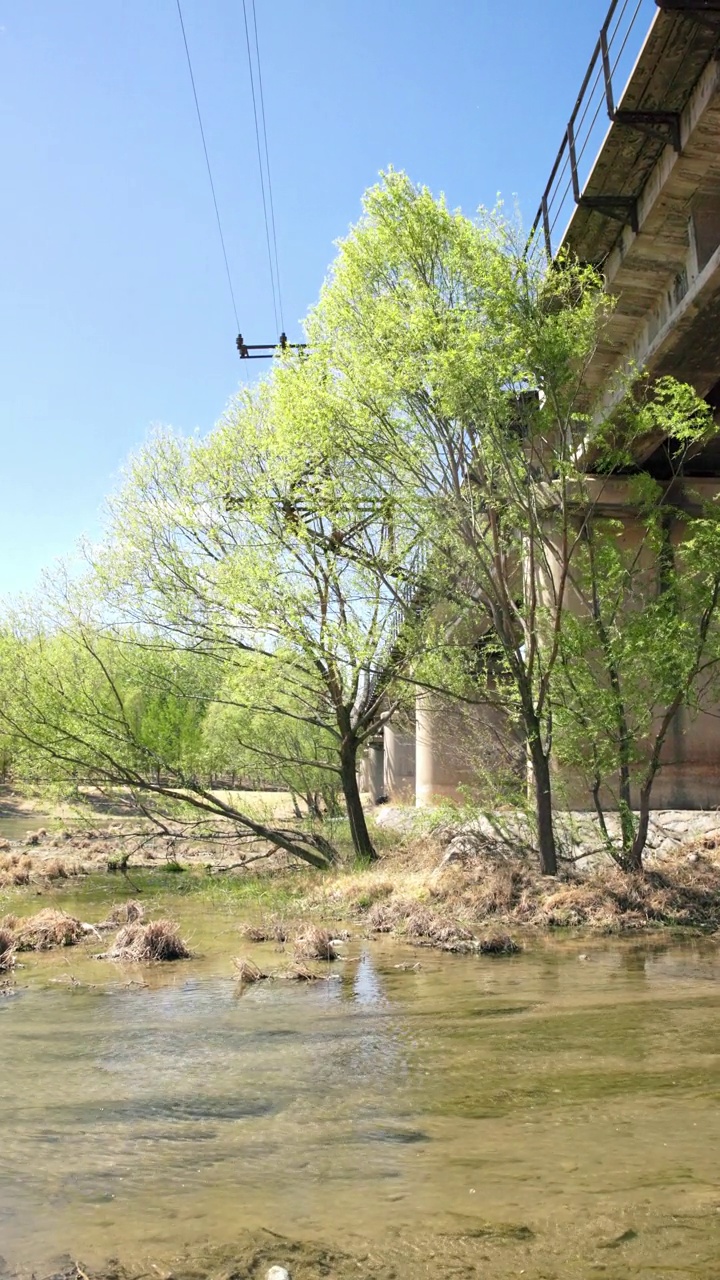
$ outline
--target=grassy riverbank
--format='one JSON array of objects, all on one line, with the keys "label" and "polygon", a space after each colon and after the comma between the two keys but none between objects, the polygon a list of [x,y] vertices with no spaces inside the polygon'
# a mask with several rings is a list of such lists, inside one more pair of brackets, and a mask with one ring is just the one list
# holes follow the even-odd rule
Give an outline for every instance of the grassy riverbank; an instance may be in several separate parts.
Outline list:
[{"label": "grassy riverbank", "polygon": [[358,869],[349,859],[327,874],[291,863],[283,855],[243,867],[233,855],[230,839],[226,847],[182,846],[137,824],[130,845],[126,820],[110,819],[95,826],[58,821],[0,846],[0,914],[26,895],[53,900],[75,880],[115,875],[118,898],[169,887],[192,900],[201,913],[205,904],[224,905],[249,920],[312,921],[329,925],[351,921],[366,934],[387,934],[414,943],[464,951],[500,933],[518,940],[537,932],[580,929],[607,934],[644,930],[689,929],[711,934],[720,928],[720,857],[712,841],[678,843],[672,854],[649,861],[644,875],[627,875],[608,860],[583,865],[567,864],[556,879],[539,876],[531,856],[490,845],[449,861],[444,851],[448,833],[376,830],[381,856],[375,865]]}]

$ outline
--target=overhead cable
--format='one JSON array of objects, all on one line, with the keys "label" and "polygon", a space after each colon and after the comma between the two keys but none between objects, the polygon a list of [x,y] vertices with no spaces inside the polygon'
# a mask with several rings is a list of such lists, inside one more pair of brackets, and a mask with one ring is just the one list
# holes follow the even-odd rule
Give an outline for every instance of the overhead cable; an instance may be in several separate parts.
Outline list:
[{"label": "overhead cable", "polygon": [[227,278],[236,325],[239,330],[239,320],[226,248],[215,188],[195,81],[180,0],[176,0],[177,8],[183,39],[194,100],[210,186]]},{"label": "overhead cable", "polygon": [[266,239],[273,305],[276,328],[282,327],[279,321],[278,296],[275,279],[275,271],[271,243],[270,223],[269,223],[262,152],[255,85],[255,77],[253,69],[249,27],[246,0],[243,0],[243,10],[248,64],[252,101],[259,171]]},{"label": "overhead cable", "polygon": [[271,173],[265,114],[263,85],[255,0],[252,0],[252,9],[260,105],[269,201],[277,289],[281,328],[284,332],[285,326],[284,321],[282,299],[277,241]]}]

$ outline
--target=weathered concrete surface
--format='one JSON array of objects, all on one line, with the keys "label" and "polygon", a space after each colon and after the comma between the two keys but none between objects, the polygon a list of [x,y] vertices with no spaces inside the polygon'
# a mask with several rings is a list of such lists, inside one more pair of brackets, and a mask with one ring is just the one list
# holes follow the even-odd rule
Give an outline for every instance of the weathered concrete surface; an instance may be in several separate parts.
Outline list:
[{"label": "weathered concrete surface", "polygon": [[[680,149],[627,125],[612,122],[582,196],[636,198],[638,229],[580,204],[575,210],[562,243],[582,260],[600,264],[617,305],[587,372],[588,401],[609,397],[612,371],[632,361],[656,374],[671,374],[691,382],[700,394],[707,395],[720,377],[720,63],[713,57],[718,30],[682,14],[658,12],[622,99],[620,109],[678,113],[680,118]],[[649,441],[648,454],[657,442]]]}]

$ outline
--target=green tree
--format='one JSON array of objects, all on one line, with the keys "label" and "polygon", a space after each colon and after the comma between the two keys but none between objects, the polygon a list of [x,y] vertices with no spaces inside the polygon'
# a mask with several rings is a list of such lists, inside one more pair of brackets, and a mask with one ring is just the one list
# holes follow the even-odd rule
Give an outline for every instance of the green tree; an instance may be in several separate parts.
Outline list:
[{"label": "green tree", "polygon": [[[583,780],[596,812],[607,851],[625,870],[642,870],[654,784],[662,768],[664,750],[681,711],[690,716],[716,700],[719,686],[720,518],[717,502],[702,497],[702,482],[685,476],[688,460],[715,430],[710,410],[689,387],[664,378],[652,390],[638,389],[638,398],[596,440],[597,465],[619,462],[616,440],[620,437],[627,461],[632,459],[634,443],[659,435],[668,438],[666,479],[660,480],[641,474],[622,480],[630,521],[602,506],[603,481],[594,481],[598,489],[570,577],[575,606],[565,616],[553,694],[557,761]],[[619,811],[619,830],[616,837],[607,823],[607,808]]]},{"label": "green tree", "polygon": [[226,797],[211,788],[204,770],[204,733],[206,716],[218,693],[218,669],[211,657],[178,648],[161,647],[154,633],[125,633],[121,639],[78,621],[76,597],[74,619],[65,616],[65,627],[48,631],[36,617],[19,618],[0,635],[0,668],[4,674],[5,694],[0,711],[0,720],[14,747],[17,777],[34,783],[78,790],[88,786],[103,789],[125,788],[136,797],[141,810],[154,819],[170,818],[175,832],[212,838],[218,820],[232,828],[239,843],[276,847],[316,867],[325,869],[337,856],[333,845],[314,828],[266,822],[240,808],[234,797]]},{"label": "green tree", "polygon": [[[623,417],[598,414],[585,392],[585,373],[611,305],[597,273],[570,261],[549,266],[524,245],[502,216],[483,214],[473,222],[393,171],[365,196],[363,218],[341,245],[333,271],[309,325],[310,340],[331,368],[335,393],[350,405],[335,446],[364,461],[368,473],[394,494],[396,509],[415,527],[426,552],[418,588],[453,615],[453,629],[465,628],[492,679],[483,684],[486,703],[510,710],[521,726],[531,764],[540,866],[546,874],[557,872],[557,852],[553,805],[554,692],[556,675],[565,657],[564,633],[588,566],[587,546],[602,534],[596,516],[602,509],[611,473],[628,465],[632,441],[648,427],[698,443],[708,430],[708,418],[690,392],[634,399],[629,382],[615,389],[625,406]],[[668,702],[660,695],[661,715],[671,719],[678,698],[691,696],[692,677],[687,669]],[[656,492],[657,524],[663,503]],[[617,613],[617,625],[625,628],[625,614]]]},{"label": "green tree", "polygon": [[409,637],[396,644],[395,615],[402,565],[411,559],[416,530],[393,512],[393,502],[347,452],[325,448],[348,428],[341,415],[356,409],[337,397],[325,364],[291,361],[261,388],[240,397],[216,430],[204,440],[183,440],[168,433],[160,434],[132,461],[126,485],[112,504],[112,522],[105,550],[94,566],[100,593],[120,635],[124,627],[153,629],[171,649],[180,646],[208,655],[233,678],[239,659],[252,652],[292,673],[291,706],[276,698],[269,710],[323,735],[332,746],[356,855],[370,861],[376,856],[360,800],[357,777],[358,755],[367,739],[393,713],[392,682],[411,662]]},{"label": "green tree", "polygon": [[[210,771],[240,776],[259,787],[269,786],[290,791],[297,818],[308,816],[322,821],[325,816],[340,816],[340,780],[336,744],[322,723],[322,689],[308,684],[290,663],[284,664],[278,656],[268,659],[256,654],[247,654],[239,658],[209,707],[203,724],[204,756]],[[308,712],[318,715],[317,725],[308,724]]]}]

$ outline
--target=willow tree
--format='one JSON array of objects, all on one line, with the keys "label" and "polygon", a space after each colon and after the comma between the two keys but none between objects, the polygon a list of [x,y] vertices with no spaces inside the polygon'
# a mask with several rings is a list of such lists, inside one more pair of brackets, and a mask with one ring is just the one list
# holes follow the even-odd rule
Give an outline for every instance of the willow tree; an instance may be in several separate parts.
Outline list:
[{"label": "willow tree", "polygon": [[220,687],[221,674],[211,656],[163,644],[155,632],[117,634],[88,617],[87,596],[75,589],[72,601],[56,602],[46,619],[38,609],[15,615],[0,634],[0,668],[3,688],[0,723],[13,747],[16,778],[36,785],[60,789],[64,797],[75,792],[82,801],[88,787],[113,794],[120,788],[132,798],[138,810],[174,839],[227,841],[230,832],[239,848],[279,849],[319,869],[326,869],[338,857],[335,847],[313,824],[291,825],[280,820],[267,820],[245,809],[236,795],[225,796],[213,788],[207,775],[207,719],[212,708],[227,704],[226,691]]},{"label": "willow tree", "polygon": [[[641,405],[629,400],[619,435],[587,399],[584,378],[611,305],[596,272],[572,262],[549,265],[531,253],[500,214],[469,219],[393,171],[365,195],[363,217],[340,246],[337,260],[309,325],[310,340],[332,368],[335,392],[357,408],[337,447],[364,461],[368,477],[381,480],[425,547],[423,587],[475,636],[479,670],[491,663],[493,679],[483,687],[486,701],[512,707],[522,728],[530,762],[541,870],[554,875],[557,865],[552,766],[555,675],[563,659],[563,634],[589,540],[603,535],[594,515],[602,504],[605,481],[590,476],[590,447],[602,441],[602,467],[607,474],[627,463],[627,435],[640,434],[653,414],[653,429],[669,434],[678,426],[674,407],[660,395]],[[696,431],[699,440],[708,427],[703,420]]]},{"label": "willow tree", "polygon": [[360,800],[357,775],[358,752],[393,712],[392,682],[412,659],[408,644],[395,644],[395,615],[400,567],[411,555],[415,533],[347,452],[327,449],[325,443],[348,430],[346,402],[337,399],[324,362],[290,362],[258,389],[242,394],[207,439],[183,439],[167,432],[158,434],[130,463],[124,487],[111,504],[111,522],[104,550],[93,566],[99,590],[116,628],[151,628],[168,645],[208,655],[231,680],[240,660],[250,652],[289,671],[290,700],[261,705],[261,689],[253,709],[259,714],[268,710],[321,733],[332,748],[356,855],[370,861],[376,856]]}]

